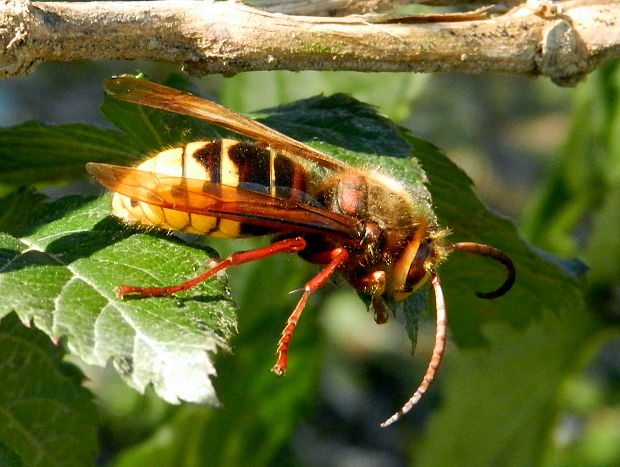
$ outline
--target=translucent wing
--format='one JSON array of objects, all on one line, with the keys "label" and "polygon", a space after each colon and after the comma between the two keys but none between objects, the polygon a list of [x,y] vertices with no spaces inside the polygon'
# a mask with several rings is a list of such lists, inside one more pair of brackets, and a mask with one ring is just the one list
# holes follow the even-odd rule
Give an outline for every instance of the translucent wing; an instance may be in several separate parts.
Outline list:
[{"label": "translucent wing", "polygon": [[200,119],[264,143],[286,155],[290,154],[333,170],[340,171],[350,169],[348,165],[332,158],[296,140],[231,110],[212,102],[175,89],[144,80],[131,77],[119,77],[106,80],[104,86],[107,93],[117,99],[141,105],[160,109]]},{"label": "translucent wing", "polygon": [[265,227],[280,231],[323,234],[328,233],[348,238],[356,238],[359,232],[358,222],[355,218],[335,213],[306,204],[302,201],[293,199],[285,199],[245,189],[202,180],[165,175],[131,168],[99,163],[88,163],[86,167],[89,173],[110,190],[135,200],[159,207],[222,218]]}]

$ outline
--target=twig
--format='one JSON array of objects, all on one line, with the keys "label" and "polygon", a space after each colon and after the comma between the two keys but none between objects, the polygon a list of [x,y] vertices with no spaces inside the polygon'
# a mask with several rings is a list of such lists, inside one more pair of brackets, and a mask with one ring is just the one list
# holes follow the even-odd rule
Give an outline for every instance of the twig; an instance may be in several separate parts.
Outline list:
[{"label": "twig", "polygon": [[261,0],[256,2],[252,2],[251,6],[268,12],[295,15],[328,16],[332,17],[386,11],[413,4],[419,4],[437,6],[470,6],[474,7],[484,5],[500,5],[504,8],[508,5],[513,6],[522,2],[518,0],[504,0],[500,1],[486,0],[373,0],[290,0],[286,1],[280,0]]},{"label": "twig", "polygon": [[422,72],[457,71],[473,73],[505,73],[547,76],[563,86],[573,84],[601,63],[620,55],[620,5],[616,3],[569,2],[558,12],[543,12],[524,7],[504,15],[482,20],[420,23],[382,22],[364,17],[326,18],[281,15],[257,10],[236,2],[187,1],[50,3],[19,0],[0,0],[0,45],[5,52],[0,57],[0,77],[29,73],[40,63],[47,60],[65,61],[134,59],[182,63],[193,74],[218,73],[230,74],[251,70],[307,70],[408,71]]}]

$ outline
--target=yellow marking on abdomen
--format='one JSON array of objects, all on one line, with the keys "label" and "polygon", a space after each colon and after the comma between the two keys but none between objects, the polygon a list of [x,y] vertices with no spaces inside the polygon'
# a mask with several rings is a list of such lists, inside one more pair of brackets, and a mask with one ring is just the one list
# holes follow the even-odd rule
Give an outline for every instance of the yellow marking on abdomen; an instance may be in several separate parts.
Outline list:
[{"label": "yellow marking on abdomen", "polygon": [[[229,157],[229,147],[239,144],[236,140],[221,140],[222,148],[220,166],[220,180],[222,184],[235,187],[239,185],[239,170],[237,165]],[[210,235],[214,237],[223,238],[235,238],[240,235],[241,225],[239,222],[226,219],[220,219],[217,231],[212,232]]]},{"label": "yellow marking on abdomen", "polygon": [[[165,229],[224,238],[234,238],[240,236],[241,226],[240,222],[194,213],[189,213],[168,208],[163,208],[144,202],[133,201],[128,197],[115,192],[112,202],[112,213],[130,223],[137,223]],[[189,143],[184,147],[173,148],[163,151],[157,155],[142,162],[137,168],[144,171],[177,177],[184,177],[200,180],[211,181],[210,170],[194,157],[195,153],[214,143],[210,142],[200,141]],[[237,186],[239,182],[239,171],[237,165],[229,158],[228,149],[239,142],[232,140],[221,140],[221,150],[218,162],[216,157],[213,163],[219,163],[220,183],[231,186]],[[156,192],[156,185],[151,188]],[[182,194],[184,190],[178,190]]]}]

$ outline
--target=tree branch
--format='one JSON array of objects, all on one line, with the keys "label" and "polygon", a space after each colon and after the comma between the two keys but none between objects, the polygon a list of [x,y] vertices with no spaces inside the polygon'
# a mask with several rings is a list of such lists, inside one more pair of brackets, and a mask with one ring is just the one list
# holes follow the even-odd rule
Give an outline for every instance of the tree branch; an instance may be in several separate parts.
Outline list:
[{"label": "tree branch", "polygon": [[236,2],[187,1],[51,3],[16,0],[0,0],[0,45],[4,51],[0,58],[0,77],[29,73],[40,63],[47,60],[65,61],[134,59],[183,63],[188,71],[195,74],[216,73],[230,74],[252,70],[307,70],[406,71],[424,72],[457,71],[473,73],[505,73],[548,76],[558,84],[572,85],[601,63],[620,55],[620,7],[619,3],[566,2],[559,13],[542,9],[522,7],[501,16],[478,20],[437,22],[438,18],[411,22],[379,16],[333,18],[290,16],[257,10]]},{"label": "tree branch", "polygon": [[[385,11],[414,4],[420,4],[436,6],[458,6],[462,7],[465,2],[469,6],[486,6],[500,3],[489,0],[375,0],[289,0],[284,2],[280,0],[261,0],[256,2],[252,2],[251,6],[267,12],[295,15],[327,16],[331,17]],[[519,0],[502,0],[501,5],[515,5],[522,2]]]}]

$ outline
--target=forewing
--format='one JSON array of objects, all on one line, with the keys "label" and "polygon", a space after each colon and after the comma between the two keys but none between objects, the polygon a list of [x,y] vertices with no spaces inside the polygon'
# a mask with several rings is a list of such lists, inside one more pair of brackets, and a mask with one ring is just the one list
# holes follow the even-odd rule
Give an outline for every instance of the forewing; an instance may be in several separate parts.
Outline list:
[{"label": "forewing", "polygon": [[144,80],[131,77],[119,77],[106,80],[104,87],[107,93],[115,98],[140,105],[156,108],[200,119],[266,144],[285,155],[292,155],[333,170],[340,171],[350,169],[348,165],[329,157],[298,141],[231,110],[212,102],[175,89]]},{"label": "forewing", "polygon": [[341,215],[293,200],[280,198],[267,194],[207,181],[159,174],[126,167],[96,163],[88,163],[86,168],[101,184],[113,191],[135,200],[159,207],[222,218],[288,232],[332,234],[349,238],[355,238],[359,231],[358,221],[350,216]]}]

